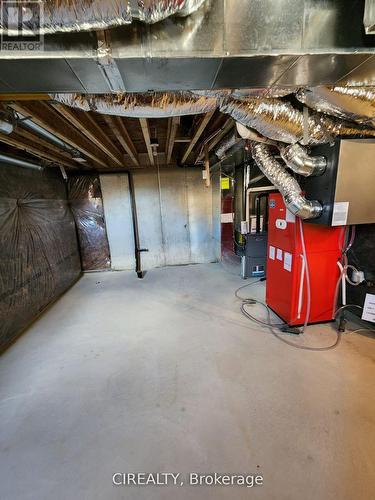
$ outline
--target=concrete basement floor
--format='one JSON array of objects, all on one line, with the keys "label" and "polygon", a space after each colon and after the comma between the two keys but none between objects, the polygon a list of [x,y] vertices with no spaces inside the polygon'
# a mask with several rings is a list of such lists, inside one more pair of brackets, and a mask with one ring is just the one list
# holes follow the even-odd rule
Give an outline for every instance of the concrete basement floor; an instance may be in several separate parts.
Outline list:
[{"label": "concrete basement floor", "polygon": [[[219,263],[151,270],[142,281],[129,271],[87,274],[34,324],[0,359],[0,496],[1,500],[132,499],[164,500],[175,499],[354,500],[375,498],[375,401],[374,395],[375,357],[375,338],[359,334],[345,335],[337,350],[325,352],[307,352],[288,347],[268,332],[253,325],[242,316],[233,292],[244,281],[224,271]],[[128,487],[112,485],[112,474],[120,472],[182,472],[256,473],[264,475],[264,486],[251,489],[236,487]],[[328,346],[335,336],[331,326],[313,326],[304,342]],[[264,283],[249,288],[260,298],[264,293]]]}]

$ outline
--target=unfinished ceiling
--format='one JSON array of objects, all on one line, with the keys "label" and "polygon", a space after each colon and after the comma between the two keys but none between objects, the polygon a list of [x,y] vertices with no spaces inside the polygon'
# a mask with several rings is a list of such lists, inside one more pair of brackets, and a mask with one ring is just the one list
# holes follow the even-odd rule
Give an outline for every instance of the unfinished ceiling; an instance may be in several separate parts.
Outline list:
[{"label": "unfinished ceiling", "polygon": [[[126,169],[183,164],[193,165],[203,160],[203,144],[207,144],[208,151],[212,150],[219,142],[234,126],[234,121],[218,111],[198,115],[164,118],[127,118],[77,110],[56,102],[49,100],[48,96],[24,96],[23,100],[14,100],[17,96],[2,95],[2,110],[10,109],[15,112],[15,128],[10,135],[0,134],[1,152],[32,161],[41,160],[42,164],[52,166],[60,165],[71,170],[94,168],[99,171],[120,171]],[[33,128],[28,127],[28,122],[32,122]],[[53,135],[48,137],[45,132]],[[57,138],[57,143],[52,138]]]}]

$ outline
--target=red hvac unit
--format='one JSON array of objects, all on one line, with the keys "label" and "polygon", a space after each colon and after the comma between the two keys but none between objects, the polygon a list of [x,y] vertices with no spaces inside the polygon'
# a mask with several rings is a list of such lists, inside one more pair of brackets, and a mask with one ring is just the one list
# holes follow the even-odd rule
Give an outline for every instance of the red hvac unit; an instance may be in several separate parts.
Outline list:
[{"label": "red hvac unit", "polygon": [[[268,306],[289,325],[294,326],[305,324],[307,305],[307,284],[300,230],[299,221],[286,207],[280,194],[276,193],[269,196],[269,217],[266,301]],[[337,282],[339,278],[339,269],[337,263],[341,255],[340,249],[344,227],[330,227],[302,222],[310,278],[311,304],[309,323],[325,322],[331,320]]]}]

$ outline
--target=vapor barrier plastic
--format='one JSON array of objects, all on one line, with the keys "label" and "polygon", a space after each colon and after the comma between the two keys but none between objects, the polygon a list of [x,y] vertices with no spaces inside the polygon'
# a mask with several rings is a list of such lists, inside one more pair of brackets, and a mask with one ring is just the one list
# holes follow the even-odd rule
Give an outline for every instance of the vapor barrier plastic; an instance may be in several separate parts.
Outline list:
[{"label": "vapor barrier plastic", "polygon": [[18,335],[46,306],[57,298],[76,281],[81,272],[80,261],[74,220],[67,203],[65,186],[60,173],[54,170],[37,171],[11,166],[0,165],[0,351],[8,346]]},{"label": "vapor barrier plastic", "polygon": [[96,270],[107,269],[111,267],[110,253],[105,223],[101,188],[99,177],[94,175],[71,176],[68,181],[69,202],[73,213],[77,228],[81,254],[82,266],[82,270]]}]

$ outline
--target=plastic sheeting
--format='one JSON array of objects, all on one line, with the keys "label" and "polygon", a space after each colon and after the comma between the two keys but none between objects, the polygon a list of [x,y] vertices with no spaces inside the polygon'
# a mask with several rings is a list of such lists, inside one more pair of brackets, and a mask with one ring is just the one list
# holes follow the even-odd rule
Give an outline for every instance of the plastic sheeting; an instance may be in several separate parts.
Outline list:
[{"label": "plastic sheeting", "polygon": [[68,183],[69,201],[77,227],[81,254],[82,270],[97,270],[110,268],[111,262],[104,215],[102,196],[99,177],[94,175],[81,175],[69,177]]},{"label": "plastic sheeting", "polygon": [[36,171],[10,166],[0,165],[0,350],[4,349],[46,306],[62,294],[80,276],[81,270],[74,220],[67,203],[65,186],[60,173],[54,170]]}]

